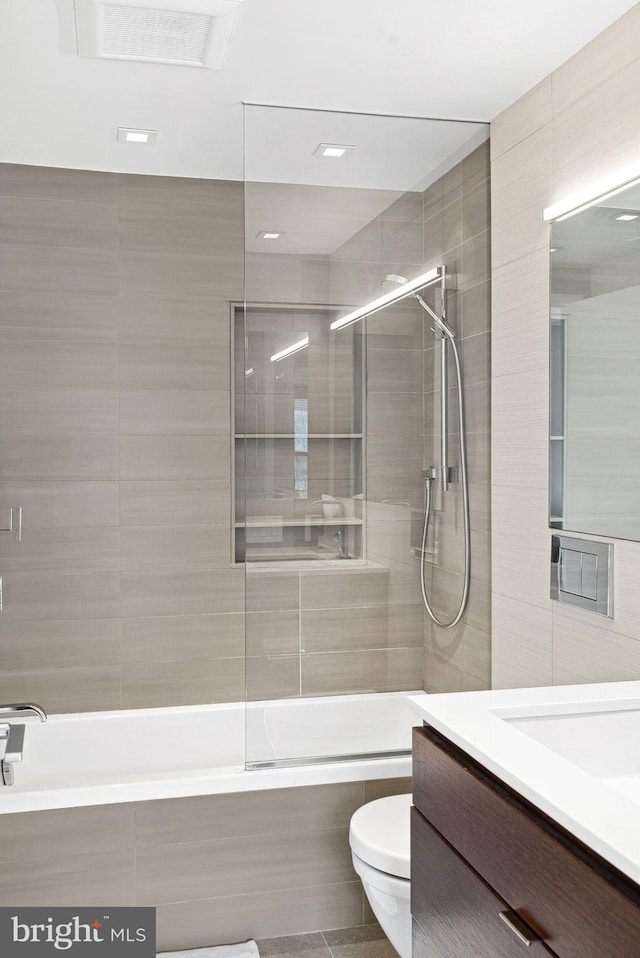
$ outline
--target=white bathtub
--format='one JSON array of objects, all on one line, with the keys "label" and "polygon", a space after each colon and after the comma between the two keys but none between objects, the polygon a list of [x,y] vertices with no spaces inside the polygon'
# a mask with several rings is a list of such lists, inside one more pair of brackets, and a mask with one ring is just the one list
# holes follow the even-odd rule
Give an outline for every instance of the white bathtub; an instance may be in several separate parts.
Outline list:
[{"label": "white bathtub", "polygon": [[[0,813],[7,813],[189,796],[407,776],[411,774],[411,727],[422,722],[408,697],[426,693],[398,692],[325,697],[245,704],[239,703],[217,705],[53,715],[44,725],[29,717],[20,720],[27,724],[23,761],[15,766],[15,785],[0,787]],[[245,770],[245,760],[271,763],[289,760],[293,766]],[[304,759],[323,761],[315,764],[297,764]]]}]

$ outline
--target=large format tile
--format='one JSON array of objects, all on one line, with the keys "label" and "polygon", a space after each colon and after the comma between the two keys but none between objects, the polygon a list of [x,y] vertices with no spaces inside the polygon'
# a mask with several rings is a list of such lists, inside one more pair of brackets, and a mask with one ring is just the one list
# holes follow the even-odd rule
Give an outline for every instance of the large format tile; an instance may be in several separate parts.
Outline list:
[{"label": "large format tile", "polygon": [[120,612],[120,574],[105,573],[74,575],[36,575],[32,573],[6,573],[3,578],[3,617],[5,622],[20,622],[74,619],[118,618]]},{"label": "large format tile", "polygon": [[494,159],[492,166],[492,261],[494,269],[541,248],[548,248],[549,226],[542,218],[542,210],[551,203],[552,187],[552,173],[551,160],[552,144],[551,125],[547,124],[505,153]]},{"label": "large format tile", "polygon": [[249,931],[257,939],[288,934],[304,933],[313,928],[333,928],[350,927],[363,919],[363,895],[361,881],[338,884],[326,884],[319,886],[290,887],[283,890],[271,890],[237,896],[160,905],[157,910],[157,945],[160,951],[179,948],[195,948],[245,939]]},{"label": "large format tile", "polygon": [[81,854],[97,854],[132,847],[134,843],[134,806],[126,803],[78,807],[37,812],[21,813],[0,816],[0,861],[5,862],[32,860],[33,865],[38,859],[61,858]]},{"label": "large format tile", "polygon": [[116,248],[118,243],[117,225],[118,219],[116,205],[102,202],[76,201],[17,195],[9,196],[0,194],[0,243],[39,245],[80,248]]},{"label": "large format tile", "polygon": [[[123,526],[156,525],[160,526],[181,525],[226,525],[229,529],[230,517],[230,484],[226,479],[196,480],[156,480],[124,481],[120,483],[120,521]],[[0,495],[3,488],[0,483]]]},{"label": "large format tile", "polygon": [[133,481],[158,479],[167,480],[218,479],[228,479],[230,474],[230,462],[229,441],[223,437],[174,435],[170,436],[160,435],[129,436],[123,435],[120,440],[121,479]]},{"label": "large format tile", "polygon": [[[526,93],[517,101],[495,117],[491,125],[491,154],[493,161],[552,120],[552,78],[548,76]],[[555,77],[554,73],[554,97],[555,95]]]},{"label": "large format tile", "polygon": [[37,197],[65,201],[78,201],[116,203],[118,196],[118,177],[116,173],[98,172],[85,170],[3,163],[0,167],[0,194],[7,196]]},{"label": "large format tile", "polygon": [[100,437],[39,437],[29,436],[0,439],[0,479],[4,480],[24,477],[28,479],[113,480],[118,479],[119,469],[118,438],[108,435]]},{"label": "large format tile", "polygon": [[[7,439],[17,437],[77,438],[83,436],[117,436],[119,427],[119,396],[117,388],[94,389],[90,388],[52,388],[35,385],[3,385],[0,389],[0,435]],[[36,378],[30,375],[25,377],[26,381]]]},{"label": "large format tile", "polygon": [[230,435],[230,394],[223,390],[170,388],[149,388],[123,389],[120,394],[120,431],[124,434],[216,435]]},{"label": "large format tile", "polygon": [[122,662],[173,661],[177,659],[199,660],[240,657],[244,655],[245,641],[244,615],[239,612],[231,613],[157,616],[126,618],[122,620]]},{"label": "large format tile", "polygon": [[134,904],[134,869],[135,855],[133,849],[101,851],[97,854],[88,851],[82,854],[61,854],[54,857],[39,857],[34,860],[15,861],[0,876],[0,905],[5,906],[64,906],[71,907],[94,906],[129,906]]},{"label": "large format tile", "polygon": [[548,291],[549,259],[548,249],[543,248],[494,270],[492,291],[493,307],[492,344],[492,367],[494,377],[525,373],[536,367],[547,367],[549,362],[549,295]]},{"label": "large format tile", "polygon": [[45,621],[13,622],[0,624],[0,643],[3,653],[0,663],[5,670],[27,670],[35,665],[39,667],[59,670],[75,667],[95,667],[112,665],[119,662],[120,648],[120,619],[115,618],[84,620],[80,619]]},{"label": "large format tile", "polygon": [[80,292],[116,296],[118,292],[117,269],[117,255],[115,250],[95,248],[70,248],[49,246],[4,244],[0,248],[0,284],[4,290],[39,290],[51,294]]},{"label": "large format tile", "polygon": [[159,343],[122,345],[120,352],[120,383],[122,389],[189,390],[228,390],[230,386],[229,371],[229,358],[227,354],[205,344],[193,345],[183,345]]},{"label": "large format tile", "polygon": [[174,570],[181,571],[225,568],[229,566],[230,549],[229,524],[222,526],[192,525],[188,526],[169,526],[151,525],[123,527],[120,531],[120,568],[125,572],[160,570]]},{"label": "large format tile", "polygon": [[20,504],[23,509],[25,529],[33,529],[88,527],[114,527],[119,524],[118,507],[118,481],[63,481],[17,478],[12,480],[0,481],[0,503],[5,504]]},{"label": "large format tile", "polygon": [[166,661],[147,660],[143,662],[129,661],[122,674],[122,708],[149,708],[227,702],[240,702],[244,699],[245,677],[245,658],[216,658],[214,648],[201,659],[182,659],[179,649],[175,648],[175,659]]},{"label": "large format tile", "polygon": [[494,594],[492,606],[492,686],[496,688],[544,686],[553,685],[553,642],[551,601],[544,607],[531,605],[521,599]]},{"label": "large format tile", "polygon": [[57,291],[53,298],[48,290],[26,289],[17,291],[0,291],[0,326],[5,344],[10,340],[61,342],[91,342],[116,343],[118,338],[118,304],[115,297],[88,293],[81,293],[75,290],[67,292]]},{"label": "large format tile", "polygon": [[355,782],[283,789],[252,791],[138,803],[136,810],[136,840],[139,846],[179,844],[266,835],[278,836],[288,840],[291,836],[337,828],[347,829],[351,816],[363,802],[363,783]]},{"label": "large format tile", "polygon": [[57,664],[50,668],[40,667],[40,663],[34,663],[34,667],[22,670],[0,671],[0,698],[5,701],[38,701],[49,714],[111,710],[121,708],[120,669],[118,660],[107,665],[81,667],[73,665],[61,670]]},{"label": "large format tile", "polygon": [[244,607],[244,573],[242,569],[219,570],[212,571],[125,573],[121,574],[121,605],[123,618],[142,616],[142,617],[242,612]]},{"label": "large format tile", "polygon": [[137,898],[139,904],[157,904],[231,895],[244,895],[263,892],[265,888],[299,888],[325,884],[337,884],[351,881],[354,875],[345,827],[296,834],[295,842],[284,842],[281,834],[263,834],[181,844],[141,846],[137,851]]}]

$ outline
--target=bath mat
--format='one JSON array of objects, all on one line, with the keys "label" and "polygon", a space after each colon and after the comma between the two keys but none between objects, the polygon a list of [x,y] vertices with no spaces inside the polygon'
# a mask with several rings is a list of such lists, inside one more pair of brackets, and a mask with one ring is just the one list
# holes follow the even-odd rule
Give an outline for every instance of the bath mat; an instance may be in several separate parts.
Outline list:
[{"label": "bath mat", "polygon": [[259,958],[259,951],[255,941],[251,940],[242,943],[203,948],[192,950],[159,953],[159,958]]}]

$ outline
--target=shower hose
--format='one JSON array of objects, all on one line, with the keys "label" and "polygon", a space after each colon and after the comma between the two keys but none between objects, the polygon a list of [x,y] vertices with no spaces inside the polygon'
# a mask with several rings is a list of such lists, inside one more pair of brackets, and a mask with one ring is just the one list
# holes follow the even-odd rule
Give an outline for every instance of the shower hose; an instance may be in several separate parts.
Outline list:
[{"label": "shower hose", "polygon": [[[452,349],[455,363],[457,383],[457,400],[460,435],[460,456],[463,505],[464,557],[464,584],[458,610],[452,618],[444,621],[438,617],[432,607],[428,594],[425,580],[426,548],[432,501],[432,485],[435,480],[431,474],[425,474],[425,507],[420,560],[422,596],[426,610],[432,621],[441,628],[448,629],[455,627],[460,621],[465,610],[468,599],[470,583],[470,532],[468,483],[462,376],[459,356],[454,337],[447,331],[442,331]],[[446,403],[446,394],[441,400]]]}]

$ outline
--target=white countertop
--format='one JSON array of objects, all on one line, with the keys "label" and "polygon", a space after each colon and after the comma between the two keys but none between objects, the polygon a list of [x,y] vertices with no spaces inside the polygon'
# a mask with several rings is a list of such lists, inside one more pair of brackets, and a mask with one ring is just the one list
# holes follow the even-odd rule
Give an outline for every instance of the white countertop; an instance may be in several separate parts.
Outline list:
[{"label": "white countertop", "polygon": [[[640,681],[601,684],[422,695],[409,699],[420,717],[636,883],[640,884],[640,730]],[[548,740],[546,745],[534,736]]]}]

